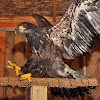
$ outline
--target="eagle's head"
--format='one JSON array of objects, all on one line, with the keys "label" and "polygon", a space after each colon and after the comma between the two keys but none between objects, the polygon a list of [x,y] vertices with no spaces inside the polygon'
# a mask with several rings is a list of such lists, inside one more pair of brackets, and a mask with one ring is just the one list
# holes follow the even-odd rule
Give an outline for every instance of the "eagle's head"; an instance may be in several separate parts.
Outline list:
[{"label": "eagle's head", "polygon": [[34,31],[35,28],[36,30],[37,26],[31,23],[25,22],[23,22],[19,24],[15,30],[15,33],[28,33]]}]

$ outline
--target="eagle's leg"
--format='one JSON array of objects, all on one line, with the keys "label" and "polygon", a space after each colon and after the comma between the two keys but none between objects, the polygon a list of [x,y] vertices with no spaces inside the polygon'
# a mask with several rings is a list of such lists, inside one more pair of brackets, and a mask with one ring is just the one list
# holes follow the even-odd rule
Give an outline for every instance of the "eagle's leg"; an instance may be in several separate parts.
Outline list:
[{"label": "eagle's leg", "polygon": [[79,78],[88,78],[86,79],[90,78],[78,72],[73,70],[67,65],[65,65],[65,72],[67,68],[68,69],[67,73],[71,75],[73,79],[74,78],[76,79]]},{"label": "eagle's leg", "polygon": [[59,70],[57,70],[58,75],[59,75],[66,78],[76,78],[74,79],[81,78],[88,78],[86,79],[90,78],[78,72],[73,70],[66,64],[64,64],[64,70],[63,71]]},{"label": "eagle's leg", "polygon": [[9,60],[8,59],[8,63],[11,65],[6,67],[15,69],[17,77],[20,77],[20,80],[23,80],[28,79],[29,83],[31,83],[31,78],[30,80],[31,74],[32,73],[28,73],[23,75],[19,75],[19,71],[21,71],[21,68],[20,67],[15,64],[17,63],[13,63]]}]

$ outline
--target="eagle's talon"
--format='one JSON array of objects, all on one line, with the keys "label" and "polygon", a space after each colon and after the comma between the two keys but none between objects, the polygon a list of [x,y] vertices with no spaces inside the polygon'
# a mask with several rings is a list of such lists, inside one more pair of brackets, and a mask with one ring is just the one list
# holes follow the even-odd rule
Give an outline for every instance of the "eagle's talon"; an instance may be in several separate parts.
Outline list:
[{"label": "eagle's talon", "polygon": [[15,62],[13,63],[9,60],[8,59],[8,63],[11,65],[6,67],[15,69],[17,77],[19,74],[19,72],[18,71],[22,69],[18,66],[17,66]]},{"label": "eagle's talon", "polygon": [[28,79],[29,83],[31,83],[31,78],[30,80],[31,74],[32,73],[28,73],[20,76],[20,81],[23,80]]},{"label": "eagle's talon", "polygon": [[70,71],[72,71],[71,76],[72,74],[73,78],[77,79],[78,78],[84,79],[82,78],[88,79],[90,78],[76,71],[72,70]]},{"label": "eagle's talon", "polygon": [[16,75],[16,78],[21,76],[22,75],[18,75],[17,77]]},{"label": "eagle's talon", "polygon": [[31,82],[29,83],[28,84],[27,88],[31,87]]},{"label": "eagle's talon", "polygon": [[20,79],[21,75],[19,75],[15,77],[19,79],[17,80],[20,81]]}]

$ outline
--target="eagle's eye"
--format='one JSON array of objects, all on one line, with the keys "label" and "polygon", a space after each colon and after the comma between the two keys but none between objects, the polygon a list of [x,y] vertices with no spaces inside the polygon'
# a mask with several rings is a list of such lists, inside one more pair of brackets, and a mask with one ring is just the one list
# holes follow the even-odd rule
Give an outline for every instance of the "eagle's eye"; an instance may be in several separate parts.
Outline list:
[{"label": "eagle's eye", "polygon": [[23,24],[23,27],[26,27],[26,24]]}]

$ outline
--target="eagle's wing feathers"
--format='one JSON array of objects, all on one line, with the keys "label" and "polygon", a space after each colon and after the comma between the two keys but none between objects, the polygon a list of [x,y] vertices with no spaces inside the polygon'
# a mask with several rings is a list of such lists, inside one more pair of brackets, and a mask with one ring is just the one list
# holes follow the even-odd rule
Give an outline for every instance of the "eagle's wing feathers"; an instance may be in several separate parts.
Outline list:
[{"label": "eagle's wing feathers", "polygon": [[49,21],[42,16],[37,14],[33,14],[32,16],[34,17],[38,24],[38,27],[42,28],[47,27],[48,27],[52,26]]},{"label": "eagle's wing feathers", "polygon": [[59,23],[55,25],[55,26],[50,29],[51,33],[50,38],[53,40],[54,44],[58,46],[64,50],[63,56],[68,59],[72,59],[77,56],[82,55],[85,53],[87,53],[91,52],[91,48],[93,44],[93,42],[96,37],[96,36],[100,35],[100,0],[74,0],[71,4],[62,18],[59,22]]}]

